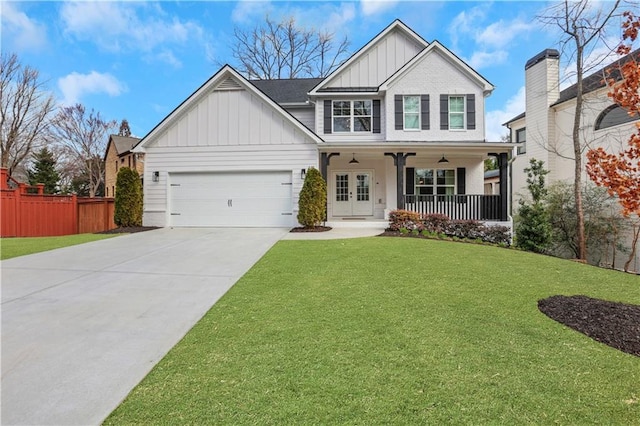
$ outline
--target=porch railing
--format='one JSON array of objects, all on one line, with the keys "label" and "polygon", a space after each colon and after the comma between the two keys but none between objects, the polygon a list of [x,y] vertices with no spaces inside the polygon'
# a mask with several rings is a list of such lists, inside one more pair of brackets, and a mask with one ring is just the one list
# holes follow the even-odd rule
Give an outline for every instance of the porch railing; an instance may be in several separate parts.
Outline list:
[{"label": "porch railing", "polygon": [[502,218],[500,210],[501,202],[501,195],[405,195],[405,209],[425,214],[431,214],[436,213],[443,214],[454,220],[502,221],[507,220],[507,218]]}]

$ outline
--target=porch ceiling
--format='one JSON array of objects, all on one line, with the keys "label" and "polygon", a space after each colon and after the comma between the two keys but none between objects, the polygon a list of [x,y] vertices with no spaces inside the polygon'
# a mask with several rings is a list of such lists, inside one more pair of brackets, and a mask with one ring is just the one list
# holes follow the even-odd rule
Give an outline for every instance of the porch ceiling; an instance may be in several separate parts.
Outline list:
[{"label": "porch ceiling", "polygon": [[510,143],[460,143],[444,142],[422,143],[418,145],[414,143],[407,143],[386,142],[382,143],[327,143],[319,145],[319,151],[328,153],[332,152],[364,154],[378,154],[388,152],[414,152],[419,155],[442,155],[454,157],[485,156],[491,153],[511,153],[516,144]]}]

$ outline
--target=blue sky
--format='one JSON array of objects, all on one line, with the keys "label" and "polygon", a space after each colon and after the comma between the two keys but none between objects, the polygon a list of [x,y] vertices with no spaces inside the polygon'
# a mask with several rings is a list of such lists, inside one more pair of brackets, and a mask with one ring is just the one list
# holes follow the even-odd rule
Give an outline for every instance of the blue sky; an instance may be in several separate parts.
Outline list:
[{"label": "blue sky", "polygon": [[496,89],[486,101],[487,140],[497,140],[506,130],[500,124],[524,110],[524,63],[545,48],[558,47],[559,36],[554,28],[543,27],[534,19],[550,3],[539,1],[455,2],[362,0],[356,2],[266,1],[122,2],[2,2],[1,52],[16,52],[23,63],[38,69],[60,104],[81,103],[100,112],[106,119],[127,119],[134,134],[142,137],[220,68],[221,63],[234,64],[229,47],[232,43],[234,26],[247,29],[263,21],[267,13],[273,20],[293,15],[299,24],[331,31],[338,37],[348,36],[351,51],[357,51],[397,17],[428,41],[438,40],[494,84]]}]

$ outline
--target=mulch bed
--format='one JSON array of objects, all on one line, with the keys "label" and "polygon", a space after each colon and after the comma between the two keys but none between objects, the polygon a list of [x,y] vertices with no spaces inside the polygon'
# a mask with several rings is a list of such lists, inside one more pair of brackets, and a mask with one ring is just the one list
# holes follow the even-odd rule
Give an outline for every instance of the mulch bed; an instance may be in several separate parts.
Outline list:
[{"label": "mulch bed", "polygon": [[296,227],[291,229],[290,232],[294,233],[303,232],[324,232],[328,231],[332,229],[331,227],[323,226],[316,226],[314,227]]},{"label": "mulch bed", "polygon": [[156,229],[159,229],[159,227],[140,226],[138,227],[121,227],[105,231],[99,232],[96,233],[99,234],[111,234],[130,233],[134,233],[148,231]]},{"label": "mulch bed", "polygon": [[597,341],[629,354],[640,357],[640,306],[595,299],[580,295],[572,296],[565,296],[557,295],[538,301],[538,309],[552,319],[588,336]]}]

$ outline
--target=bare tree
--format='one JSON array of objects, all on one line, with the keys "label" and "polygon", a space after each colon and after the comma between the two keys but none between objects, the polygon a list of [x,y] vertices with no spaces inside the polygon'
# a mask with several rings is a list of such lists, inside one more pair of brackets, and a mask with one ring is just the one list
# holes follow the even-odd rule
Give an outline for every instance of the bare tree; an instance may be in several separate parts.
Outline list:
[{"label": "bare tree", "polygon": [[88,180],[89,192],[89,197],[95,197],[99,189],[104,183],[104,163],[103,158],[108,136],[117,125],[116,120],[108,121],[104,120],[99,113],[92,110],[87,114],[84,106],[80,104],[62,108],[54,119],[53,130],[56,137],[65,150]]},{"label": "bare tree", "polygon": [[584,212],[582,194],[583,181],[582,183],[583,163],[582,154],[585,148],[584,141],[580,138],[581,125],[583,113],[583,97],[584,91],[583,80],[586,69],[585,58],[587,53],[593,50],[595,46],[605,43],[605,28],[617,11],[621,0],[610,3],[606,2],[593,3],[588,0],[564,0],[563,2],[554,4],[547,9],[544,16],[539,16],[538,20],[544,24],[556,26],[561,30],[562,34],[560,42],[562,52],[567,54],[575,60],[576,94],[576,106],[573,121],[572,135],[574,163],[574,192],[576,211],[576,239],[578,259],[586,260],[587,255]]},{"label": "bare tree", "polygon": [[0,140],[1,154],[0,167],[9,168],[9,175],[24,162],[34,151],[43,147],[47,140],[50,119],[55,107],[53,96],[48,92],[44,90],[44,84],[40,79],[38,70],[21,64],[16,54],[3,54],[0,60]]},{"label": "bare tree", "polygon": [[332,33],[297,26],[294,17],[284,19],[278,23],[272,20],[267,16],[264,24],[256,26],[250,30],[234,29],[235,42],[232,48],[232,55],[238,62],[240,71],[249,78],[256,79],[300,78],[305,77],[325,77],[342,63],[347,57],[349,42],[347,37],[338,42]]}]

